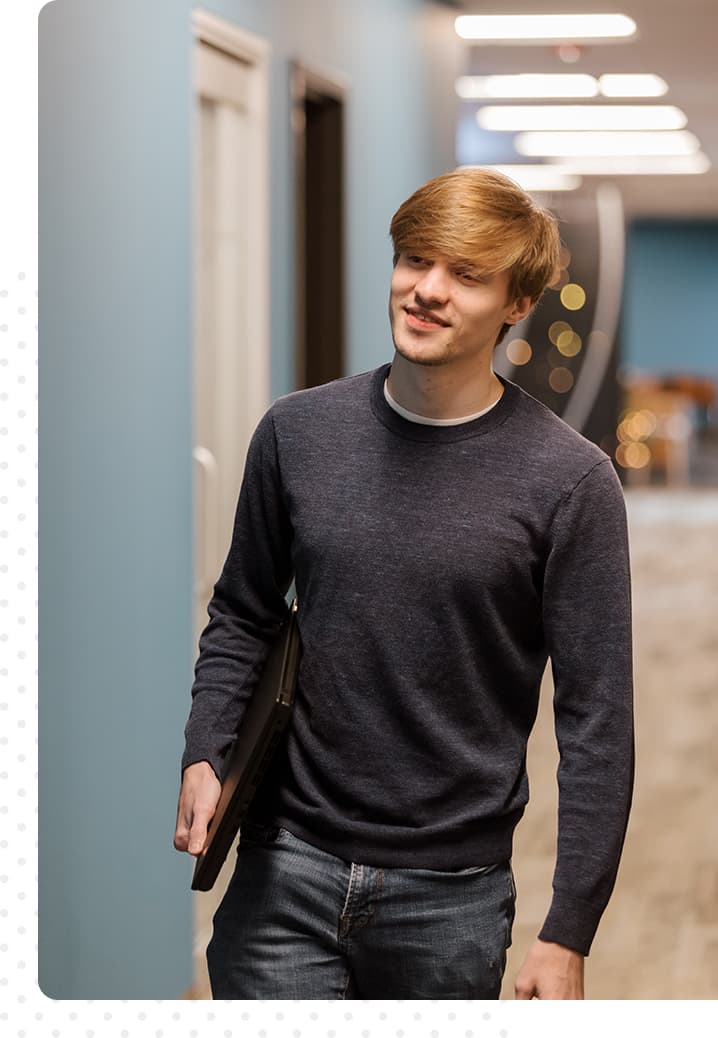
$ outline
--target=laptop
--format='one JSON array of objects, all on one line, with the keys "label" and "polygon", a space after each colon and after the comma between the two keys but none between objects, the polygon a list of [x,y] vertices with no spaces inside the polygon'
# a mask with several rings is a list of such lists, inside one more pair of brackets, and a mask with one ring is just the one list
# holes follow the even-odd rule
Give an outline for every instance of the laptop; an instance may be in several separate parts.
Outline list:
[{"label": "laptop", "polygon": [[258,684],[249,702],[223,770],[221,794],[215,814],[210,822],[205,846],[196,861],[191,890],[209,891],[214,883],[289,721],[294,701],[301,651],[297,620],[297,599],[292,602],[289,614],[276,636]]}]

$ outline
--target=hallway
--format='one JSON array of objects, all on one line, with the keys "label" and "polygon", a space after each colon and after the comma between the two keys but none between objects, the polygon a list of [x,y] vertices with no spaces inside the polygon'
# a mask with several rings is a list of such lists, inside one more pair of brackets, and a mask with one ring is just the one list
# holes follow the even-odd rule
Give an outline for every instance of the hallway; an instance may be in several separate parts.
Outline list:
[{"label": "hallway", "polygon": [[[586,996],[595,999],[710,999],[718,996],[718,821],[714,804],[718,783],[718,605],[718,493],[705,490],[675,492],[655,490],[627,493],[633,574],[637,771],[632,814],[619,879],[586,964]],[[529,770],[532,786],[531,802],[517,833],[514,859],[518,893],[517,918],[502,997],[511,997],[514,976],[547,908],[553,865],[556,803],[554,775],[557,759],[551,725],[550,674],[546,676],[540,716],[529,747]]]}]

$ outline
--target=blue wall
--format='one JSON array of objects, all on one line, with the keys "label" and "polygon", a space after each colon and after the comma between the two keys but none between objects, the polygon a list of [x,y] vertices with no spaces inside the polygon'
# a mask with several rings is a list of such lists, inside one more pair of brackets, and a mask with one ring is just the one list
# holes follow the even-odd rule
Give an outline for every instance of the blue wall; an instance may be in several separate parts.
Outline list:
[{"label": "blue wall", "polygon": [[[191,146],[190,4],[183,0],[57,0],[40,15],[40,702],[39,981],[52,998],[176,998],[192,981],[191,861],[172,849],[181,750],[193,665],[192,625]],[[292,185],[287,62],[294,57],[348,76],[348,370],[365,369],[391,357],[386,309],[390,260],[388,221],[397,204],[419,183],[453,165],[454,106],[452,88],[459,60],[450,10],[413,0],[226,1],[210,9],[272,42],[271,157],[272,396],[292,388]]]},{"label": "blue wall", "polygon": [[718,296],[718,222],[636,221],[628,229],[624,309],[622,323],[623,364],[627,369],[655,373],[687,372],[718,378],[718,351],[715,344],[715,300]]}]

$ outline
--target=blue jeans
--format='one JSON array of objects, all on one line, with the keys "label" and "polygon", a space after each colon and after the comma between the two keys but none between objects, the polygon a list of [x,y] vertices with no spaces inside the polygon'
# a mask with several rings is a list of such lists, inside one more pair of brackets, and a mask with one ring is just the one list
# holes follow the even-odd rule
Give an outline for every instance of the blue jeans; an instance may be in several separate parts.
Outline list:
[{"label": "blue jeans", "polygon": [[235,872],[217,912],[207,957],[212,993],[214,999],[498,999],[514,915],[515,891],[510,862],[455,871],[403,868],[378,868],[344,861],[297,838],[285,829],[243,825]]}]

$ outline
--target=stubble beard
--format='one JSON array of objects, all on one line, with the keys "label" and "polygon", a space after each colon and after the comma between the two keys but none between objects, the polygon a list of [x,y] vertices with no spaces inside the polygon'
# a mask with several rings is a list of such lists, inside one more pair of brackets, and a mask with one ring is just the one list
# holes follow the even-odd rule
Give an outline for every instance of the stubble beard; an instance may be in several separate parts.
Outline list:
[{"label": "stubble beard", "polygon": [[411,363],[426,367],[437,367],[445,364],[453,358],[453,341],[450,339],[439,347],[439,354],[424,353],[419,351],[418,355],[408,346],[403,346],[395,330],[395,321],[393,315],[390,322],[392,338],[396,352],[406,360]]},{"label": "stubble beard", "polygon": [[422,355],[417,356],[404,349],[394,340],[394,345],[397,352],[405,359],[411,363],[426,367],[437,367],[447,363],[451,358],[450,354],[445,353],[440,356]]}]

